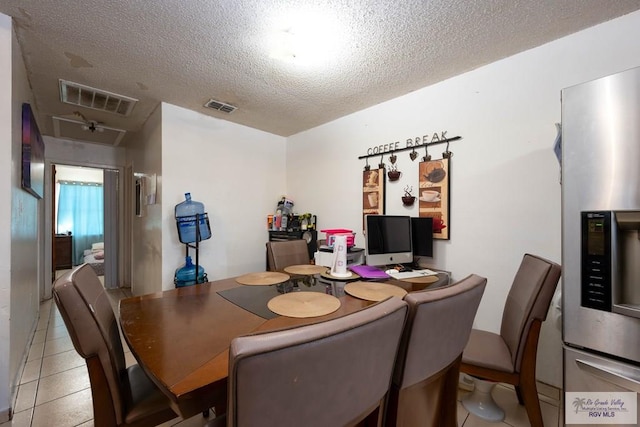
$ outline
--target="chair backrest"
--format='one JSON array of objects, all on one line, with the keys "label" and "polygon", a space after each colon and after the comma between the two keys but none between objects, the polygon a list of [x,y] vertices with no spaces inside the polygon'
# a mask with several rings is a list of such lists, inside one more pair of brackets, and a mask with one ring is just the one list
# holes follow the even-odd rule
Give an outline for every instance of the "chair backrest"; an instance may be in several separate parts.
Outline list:
[{"label": "chair backrest", "polygon": [[469,338],[475,316],[487,282],[486,278],[473,274],[447,287],[409,293],[403,298],[409,304],[409,312],[407,324],[399,352],[393,379],[399,389],[404,389],[427,379],[437,374],[461,356]]},{"label": "chair backrest", "polygon": [[381,403],[388,391],[396,355],[407,313],[407,303],[397,298],[391,298],[349,315],[319,323],[290,329],[235,338],[230,344],[228,426],[345,426],[358,422]]},{"label": "chair backrest", "polygon": [[511,353],[512,361],[515,371],[519,372],[526,342],[529,331],[534,320],[545,321],[551,301],[561,274],[561,267],[557,263],[529,254],[525,254],[516,274],[506,301],[503,313],[500,333]]},{"label": "chair backrest", "polygon": [[[127,370],[117,322],[113,310],[103,286],[92,268],[87,263],[57,278],[53,286],[53,296],[77,352],[89,363],[89,359],[96,359],[100,362],[91,365],[101,367],[101,372],[97,372],[90,368],[89,372],[93,395],[94,407],[100,404],[102,409],[111,405],[117,424],[123,423],[125,410],[123,402],[128,398],[122,395],[123,391],[122,383],[123,373]],[[97,381],[102,381],[109,389],[107,393],[99,393],[94,388]],[[96,402],[97,398],[103,398],[101,402]]]},{"label": "chair backrest", "polygon": [[281,270],[288,266],[310,264],[310,259],[307,244],[305,240],[301,239],[295,239],[297,240],[277,241],[266,242],[267,252],[268,268],[270,271]]}]

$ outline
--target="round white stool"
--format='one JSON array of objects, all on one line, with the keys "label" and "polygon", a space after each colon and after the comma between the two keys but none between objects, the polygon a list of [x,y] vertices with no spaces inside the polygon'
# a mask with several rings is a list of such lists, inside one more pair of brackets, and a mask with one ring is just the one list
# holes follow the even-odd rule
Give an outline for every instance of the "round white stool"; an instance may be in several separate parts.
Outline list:
[{"label": "round white stool", "polygon": [[500,422],[504,420],[505,416],[505,412],[497,404],[493,399],[491,393],[496,384],[495,382],[486,381],[473,377],[475,386],[473,391],[465,396],[461,401],[462,404],[466,410],[484,420],[491,422]]}]

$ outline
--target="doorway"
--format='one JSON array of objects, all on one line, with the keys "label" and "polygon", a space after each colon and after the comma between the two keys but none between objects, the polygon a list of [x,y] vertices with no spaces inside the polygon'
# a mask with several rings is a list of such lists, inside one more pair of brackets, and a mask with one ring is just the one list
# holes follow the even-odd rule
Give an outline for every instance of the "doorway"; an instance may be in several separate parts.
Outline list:
[{"label": "doorway", "polygon": [[118,242],[119,234],[119,202],[118,197],[119,171],[114,169],[57,164],[51,164],[52,193],[51,232],[52,239],[51,254],[52,275],[54,279],[58,270],[70,268],[86,263],[92,267],[106,288],[118,288],[120,283],[119,276]]}]

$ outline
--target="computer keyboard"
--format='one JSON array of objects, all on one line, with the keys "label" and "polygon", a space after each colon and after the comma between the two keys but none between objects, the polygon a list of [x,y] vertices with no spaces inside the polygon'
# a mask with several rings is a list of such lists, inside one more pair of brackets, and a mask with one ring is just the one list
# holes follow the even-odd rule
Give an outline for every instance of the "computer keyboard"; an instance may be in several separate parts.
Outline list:
[{"label": "computer keyboard", "polygon": [[418,270],[414,270],[389,274],[392,278],[399,279],[413,278],[417,277],[437,275],[438,273],[428,269],[422,269]]}]

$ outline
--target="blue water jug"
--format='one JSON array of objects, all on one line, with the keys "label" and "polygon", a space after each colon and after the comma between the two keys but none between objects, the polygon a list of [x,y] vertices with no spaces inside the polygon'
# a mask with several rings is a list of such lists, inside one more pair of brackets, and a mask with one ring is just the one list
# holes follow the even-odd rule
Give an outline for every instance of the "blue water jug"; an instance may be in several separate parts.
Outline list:
[{"label": "blue water jug", "polygon": [[185,265],[175,270],[174,284],[178,287],[193,285],[197,283],[204,283],[207,281],[207,277],[203,267],[198,265],[197,281],[196,278],[196,269],[194,265],[190,256],[186,256],[185,261]]},{"label": "blue water jug", "polygon": [[203,203],[191,200],[191,193],[185,193],[185,200],[175,206],[175,215],[177,223],[179,239],[181,243],[191,243],[196,242],[196,214],[200,214],[199,221],[200,240],[205,240],[211,237],[208,217],[204,210]]}]

